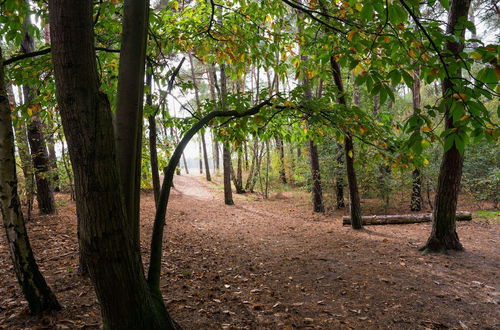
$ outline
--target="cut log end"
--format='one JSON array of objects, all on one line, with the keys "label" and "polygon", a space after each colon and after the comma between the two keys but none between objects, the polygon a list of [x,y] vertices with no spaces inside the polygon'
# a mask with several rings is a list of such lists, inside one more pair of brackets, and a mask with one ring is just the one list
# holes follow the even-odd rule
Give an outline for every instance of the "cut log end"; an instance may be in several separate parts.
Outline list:
[{"label": "cut log end", "polygon": [[[375,225],[398,224],[406,224],[426,222],[430,222],[432,218],[432,214],[405,214],[401,215],[381,215],[363,216],[362,219],[363,225]],[[460,211],[456,213],[456,221],[472,221],[472,215],[470,212]],[[345,216],[341,219],[343,220],[343,225],[351,225],[351,220],[350,216]]]}]

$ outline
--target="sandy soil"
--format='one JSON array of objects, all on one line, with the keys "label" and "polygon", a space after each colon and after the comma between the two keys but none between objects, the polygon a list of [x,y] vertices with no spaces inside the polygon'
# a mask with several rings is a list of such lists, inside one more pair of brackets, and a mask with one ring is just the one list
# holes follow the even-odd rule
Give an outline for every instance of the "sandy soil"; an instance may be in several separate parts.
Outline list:
[{"label": "sandy soil", "polygon": [[[458,224],[458,232],[467,252],[444,255],[423,255],[416,249],[424,243],[430,231],[430,224],[371,226],[359,232],[341,225],[341,211],[319,216],[311,212],[308,195],[303,193],[279,193],[264,201],[254,195],[235,195],[236,206],[224,206],[222,190],[197,176],[177,176],[168,215],[162,282],[163,293],[171,315],[186,329],[293,329],[297,328],[338,329],[500,329],[500,277],[500,225],[476,221]],[[63,311],[39,317],[29,316],[13,273],[4,236],[0,237],[0,328],[22,329],[83,328],[94,329],[100,326],[99,308],[89,279],[75,274],[78,264],[75,207],[67,195],[59,194],[59,214],[54,216],[37,216],[28,226],[35,253],[41,269],[64,307]],[[146,261],[154,212],[153,194],[144,192],[142,204],[142,248]]]}]

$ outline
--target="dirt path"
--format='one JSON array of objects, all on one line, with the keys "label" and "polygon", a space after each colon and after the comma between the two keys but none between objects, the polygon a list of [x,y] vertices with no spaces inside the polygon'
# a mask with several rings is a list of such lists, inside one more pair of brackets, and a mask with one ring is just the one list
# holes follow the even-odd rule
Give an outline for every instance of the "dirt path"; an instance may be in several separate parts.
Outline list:
[{"label": "dirt path", "polygon": [[[495,329],[500,327],[499,224],[460,223],[458,231],[467,252],[445,255],[422,255],[416,248],[425,241],[430,229],[430,224],[374,226],[362,231],[354,231],[341,225],[340,214],[320,215],[311,213],[307,194],[283,193],[265,201],[253,195],[235,195],[236,206],[224,206],[222,190],[215,184],[207,183],[199,176],[176,176],[167,219],[162,287],[171,314],[186,329],[289,329],[302,328],[335,329],[339,328],[394,329]],[[25,328],[45,326],[49,328],[96,328],[100,321],[96,299],[88,280],[75,274],[77,264],[74,205],[65,201],[58,216],[36,218],[28,227],[43,271],[65,308],[62,312],[39,319],[28,317],[9,262],[3,235],[0,242],[0,327]],[[154,206],[152,195],[145,192],[142,203],[142,244],[145,261],[148,253]],[[61,194],[58,198],[60,204],[68,197]]]}]

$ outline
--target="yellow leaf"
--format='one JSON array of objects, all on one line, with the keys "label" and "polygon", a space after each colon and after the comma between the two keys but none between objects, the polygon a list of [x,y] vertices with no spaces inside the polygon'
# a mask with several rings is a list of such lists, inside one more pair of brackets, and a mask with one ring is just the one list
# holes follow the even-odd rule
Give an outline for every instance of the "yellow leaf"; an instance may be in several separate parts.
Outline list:
[{"label": "yellow leaf", "polygon": [[469,55],[475,60],[479,60],[483,57],[482,56],[480,53],[476,52],[473,52]]},{"label": "yellow leaf", "polygon": [[429,161],[426,159],[424,159],[423,162],[424,165],[429,165]]},{"label": "yellow leaf", "polygon": [[415,57],[415,53],[413,49],[410,49],[409,53],[410,57],[414,58]]},{"label": "yellow leaf", "polygon": [[361,11],[363,7],[360,3],[356,3],[355,5],[355,9],[359,11]]},{"label": "yellow leaf", "polygon": [[354,36],[358,31],[356,30],[351,31],[349,32],[347,37],[348,41],[352,41],[352,40]]},{"label": "yellow leaf", "polygon": [[353,156],[353,151],[351,150],[348,151],[348,155],[352,160]]},{"label": "yellow leaf", "polygon": [[359,128],[359,129],[362,134],[365,134],[367,131],[367,129],[362,126]]},{"label": "yellow leaf", "polygon": [[422,128],[422,131],[427,132],[431,132],[432,130],[432,128],[428,126],[426,126]]},{"label": "yellow leaf", "polygon": [[179,10],[179,5],[178,1],[173,1],[172,4],[173,7],[176,11]]},{"label": "yellow leaf", "polygon": [[469,97],[466,94],[462,93],[455,93],[451,96],[454,98],[461,101],[464,100],[465,100]]},{"label": "yellow leaf", "polygon": [[294,105],[294,103],[288,100],[284,102],[284,106],[291,107],[295,106]]},{"label": "yellow leaf", "polygon": [[366,70],[365,69],[361,63],[359,63],[353,70],[352,72],[356,75],[358,75],[362,72]]},{"label": "yellow leaf", "polygon": [[461,121],[465,120],[471,117],[469,115],[465,115],[461,117],[460,120]]}]

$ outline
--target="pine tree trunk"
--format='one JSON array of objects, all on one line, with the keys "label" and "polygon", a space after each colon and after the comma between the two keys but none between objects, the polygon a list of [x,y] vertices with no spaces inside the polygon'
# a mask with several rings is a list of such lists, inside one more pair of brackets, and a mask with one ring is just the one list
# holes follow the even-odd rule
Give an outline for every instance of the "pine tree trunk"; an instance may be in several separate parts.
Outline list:
[{"label": "pine tree trunk", "polygon": [[5,86],[2,52],[0,48],[0,209],[7,240],[17,279],[32,314],[39,314],[45,311],[59,310],[60,306],[56,298],[48,286],[36,263],[30,244],[24,221],[17,189],[16,164],[14,150],[14,137],[13,133],[10,107]]},{"label": "pine tree trunk", "polygon": [[[459,240],[456,230],[456,221],[455,217],[463,165],[464,157],[458,150],[454,143],[451,148],[444,153],[440,169],[433,213],[433,223],[431,235],[423,249],[427,251],[436,252],[450,250],[463,250],[463,247]],[[467,20],[471,0],[453,0],[449,10],[447,30],[445,31],[450,35],[458,35],[463,38],[465,31],[465,27],[458,22],[462,20]],[[449,40],[446,44],[447,50],[457,58],[464,47],[462,43]],[[454,85],[451,79],[447,78],[443,80],[443,98],[452,98]],[[445,127],[447,130],[455,128],[453,120],[448,106],[445,110]],[[461,69],[457,67],[450,73],[454,79],[461,76]]]},{"label": "pine tree trunk", "polygon": [[[51,28],[52,57],[58,102],[64,130],[74,171],[75,181],[77,211],[81,224],[80,246],[86,260],[90,276],[101,308],[104,329],[176,329],[166,310],[160,293],[151,291],[144,276],[140,253],[133,239],[139,232],[132,233],[121,189],[112,121],[111,108],[106,96],[100,92],[94,48],[94,39],[92,14],[93,2],[89,0],[85,1],[70,2],[62,0],[51,0],[49,4],[49,16]],[[136,148],[135,142],[128,147]],[[125,11],[129,10],[126,3]]]}]

